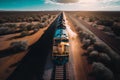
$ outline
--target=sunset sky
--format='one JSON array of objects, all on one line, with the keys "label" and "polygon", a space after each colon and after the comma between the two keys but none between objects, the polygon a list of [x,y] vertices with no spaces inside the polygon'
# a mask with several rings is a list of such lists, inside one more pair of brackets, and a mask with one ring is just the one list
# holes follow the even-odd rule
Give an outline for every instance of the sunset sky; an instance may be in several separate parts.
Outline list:
[{"label": "sunset sky", "polygon": [[17,10],[23,11],[27,10],[29,11],[33,11],[48,10],[76,10],[87,11],[85,10],[90,11],[120,11],[120,0],[0,0],[0,10],[15,10],[19,11]]}]

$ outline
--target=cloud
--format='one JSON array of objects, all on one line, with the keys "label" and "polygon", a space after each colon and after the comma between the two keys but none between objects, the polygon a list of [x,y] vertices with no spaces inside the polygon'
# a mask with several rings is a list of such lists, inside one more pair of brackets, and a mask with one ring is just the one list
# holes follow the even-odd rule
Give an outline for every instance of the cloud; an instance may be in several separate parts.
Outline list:
[{"label": "cloud", "polygon": [[76,5],[76,3],[79,3],[79,0],[77,0],[73,2],[73,0],[72,1],[66,0],[60,0],[62,1],[58,0],[45,0],[45,3],[48,4],[56,5],[60,6],[67,5],[67,6],[72,5]]},{"label": "cloud", "polygon": [[[120,0],[46,0],[46,3],[49,4],[55,5],[58,6],[59,9],[62,10],[66,10],[64,9],[69,10],[98,10],[96,11],[103,10],[101,11],[108,10],[119,10],[120,12]],[[75,2],[72,2],[73,1]]]},{"label": "cloud", "polygon": [[79,0],[52,0],[50,1],[61,3],[72,3],[79,2]]}]

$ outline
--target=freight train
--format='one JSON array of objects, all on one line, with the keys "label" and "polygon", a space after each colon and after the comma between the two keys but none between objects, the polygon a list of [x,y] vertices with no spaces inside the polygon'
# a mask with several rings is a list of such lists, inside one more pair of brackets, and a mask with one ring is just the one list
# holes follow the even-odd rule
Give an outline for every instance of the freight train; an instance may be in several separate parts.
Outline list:
[{"label": "freight train", "polygon": [[52,59],[54,64],[57,65],[64,65],[68,62],[69,58],[69,42],[68,33],[66,29],[64,16],[62,13],[61,16],[59,18],[58,22],[58,26],[56,28],[53,40],[53,46]]}]

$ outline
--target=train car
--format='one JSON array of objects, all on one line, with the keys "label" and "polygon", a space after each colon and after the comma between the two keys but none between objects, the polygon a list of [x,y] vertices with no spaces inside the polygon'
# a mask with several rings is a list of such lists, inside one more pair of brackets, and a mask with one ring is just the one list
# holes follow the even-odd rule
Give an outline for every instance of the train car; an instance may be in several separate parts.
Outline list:
[{"label": "train car", "polygon": [[67,30],[62,28],[57,28],[54,35],[53,44],[53,48],[52,59],[54,64],[57,65],[63,65],[67,63],[69,59],[69,40]]},{"label": "train car", "polygon": [[57,27],[57,29],[66,29],[66,27],[64,23],[59,23]]},{"label": "train car", "polygon": [[66,29],[65,23],[65,19],[63,18],[61,19],[59,19],[57,25],[57,27],[55,28],[60,29]]}]

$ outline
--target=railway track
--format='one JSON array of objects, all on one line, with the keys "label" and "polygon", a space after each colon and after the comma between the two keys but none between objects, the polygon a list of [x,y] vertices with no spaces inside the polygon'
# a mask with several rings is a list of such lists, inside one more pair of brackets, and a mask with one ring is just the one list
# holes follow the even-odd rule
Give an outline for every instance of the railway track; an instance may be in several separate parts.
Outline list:
[{"label": "railway track", "polygon": [[51,80],[69,80],[69,74],[68,69],[69,71],[68,66],[68,62],[67,64],[59,66],[54,65],[54,67]]}]

